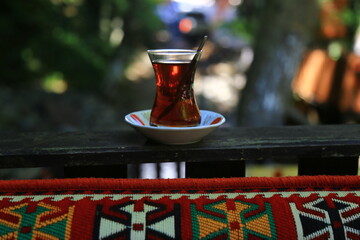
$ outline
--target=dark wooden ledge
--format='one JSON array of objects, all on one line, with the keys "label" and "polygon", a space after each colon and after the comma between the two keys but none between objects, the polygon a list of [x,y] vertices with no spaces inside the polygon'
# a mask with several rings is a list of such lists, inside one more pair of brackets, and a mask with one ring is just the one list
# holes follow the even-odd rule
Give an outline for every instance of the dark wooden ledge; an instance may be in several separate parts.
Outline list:
[{"label": "dark wooden ledge", "polygon": [[82,166],[107,166],[142,163],[147,162],[212,162],[245,161],[249,160],[256,161],[271,159],[284,162],[300,161],[311,162],[315,159],[328,161],[333,159],[343,165],[347,161],[351,161],[351,168],[354,168],[354,163],[360,155],[360,125],[322,125],[320,126],[297,126],[250,128],[220,128],[199,142],[194,144],[175,146],[163,145],[149,141],[129,127],[123,130],[108,132],[68,132],[64,133],[44,132],[11,133],[1,134],[0,141],[0,167],[5,168],[59,166],[69,167]]}]

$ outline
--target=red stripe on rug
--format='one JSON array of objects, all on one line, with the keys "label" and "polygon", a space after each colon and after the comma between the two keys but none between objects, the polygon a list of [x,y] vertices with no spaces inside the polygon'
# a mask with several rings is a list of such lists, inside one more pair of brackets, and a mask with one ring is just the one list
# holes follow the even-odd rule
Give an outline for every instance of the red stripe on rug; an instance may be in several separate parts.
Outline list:
[{"label": "red stripe on rug", "polygon": [[228,189],[232,188],[240,190],[250,188],[279,188],[284,187],[288,188],[339,187],[343,188],[350,187],[358,187],[360,184],[360,176],[298,176],[296,177],[259,177],[237,178],[192,179],[114,179],[92,178],[62,179],[30,180],[0,180],[0,191],[31,191],[72,190],[141,190],[145,191],[160,190],[207,190]]}]

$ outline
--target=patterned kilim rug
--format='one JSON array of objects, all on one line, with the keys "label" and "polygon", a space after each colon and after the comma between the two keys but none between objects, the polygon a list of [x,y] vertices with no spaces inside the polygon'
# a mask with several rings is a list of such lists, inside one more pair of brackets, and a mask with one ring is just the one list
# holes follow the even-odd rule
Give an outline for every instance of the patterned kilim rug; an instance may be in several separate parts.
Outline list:
[{"label": "patterned kilim rug", "polygon": [[99,179],[28,180],[12,181],[0,181],[0,239],[124,239],[337,239],[360,239],[360,176],[333,177],[319,176],[317,177],[254,178],[149,180]]}]

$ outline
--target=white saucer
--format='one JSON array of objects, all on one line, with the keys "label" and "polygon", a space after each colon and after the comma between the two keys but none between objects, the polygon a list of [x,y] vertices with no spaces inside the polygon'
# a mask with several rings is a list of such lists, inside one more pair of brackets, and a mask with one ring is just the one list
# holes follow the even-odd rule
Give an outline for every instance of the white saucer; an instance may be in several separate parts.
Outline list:
[{"label": "white saucer", "polygon": [[125,121],[129,124],[135,129],[142,134],[148,138],[164,144],[180,145],[181,144],[188,144],[197,142],[210,133],[225,122],[225,118],[221,114],[210,111],[204,110],[200,110],[201,118],[201,122],[199,126],[191,127],[165,127],[161,126],[157,127],[151,126],[149,124],[151,110],[145,110],[141,111],[133,112],[125,116]]}]

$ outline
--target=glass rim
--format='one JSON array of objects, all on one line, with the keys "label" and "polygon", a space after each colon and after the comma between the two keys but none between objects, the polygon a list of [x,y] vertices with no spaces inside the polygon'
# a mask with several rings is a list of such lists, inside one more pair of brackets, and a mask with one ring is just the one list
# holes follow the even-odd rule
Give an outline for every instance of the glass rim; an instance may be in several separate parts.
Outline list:
[{"label": "glass rim", "polygon": [[150,49],[146,52],[153,54],[195,54],[199,51],[192,49]]}]

